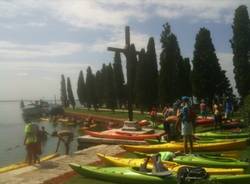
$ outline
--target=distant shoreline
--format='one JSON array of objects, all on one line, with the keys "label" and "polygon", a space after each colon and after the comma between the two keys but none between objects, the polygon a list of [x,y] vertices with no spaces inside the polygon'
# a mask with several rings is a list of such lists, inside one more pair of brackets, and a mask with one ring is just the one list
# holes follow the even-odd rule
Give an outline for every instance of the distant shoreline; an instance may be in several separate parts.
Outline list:
[{"label": "distant shoreline", "polygon": [[[0,100],[0,104],[2,102],[20,102],[21,100]],[[23,100],[25,102],[33,102],[37,100],[35,100]],[[46,101],[55,101],[53,100],[43,100]]]}]

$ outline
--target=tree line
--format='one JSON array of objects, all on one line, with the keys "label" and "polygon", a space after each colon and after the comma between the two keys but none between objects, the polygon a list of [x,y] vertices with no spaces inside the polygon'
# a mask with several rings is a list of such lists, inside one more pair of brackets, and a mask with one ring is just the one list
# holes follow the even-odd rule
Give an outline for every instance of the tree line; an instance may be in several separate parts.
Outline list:
[{"label": "tree line", "polygon": [[[161,50],[159,61],[159,71],[158,68],[154,37],[149,38],[146,50],[142,48],[137,56],[135,45],[132,44],[129,51],[129,55],[131,62],[127,67],[127,71],[132,72],[131,78],[133,89],[133,104],[142,111],[148,110],[154,106],[171,104],[182,96],[195,96],[198,100],[203,99],[207,99],[209,103],[215,98],[221,98],[225,96],[233,96],[233,90],[226,75],[226,71],[221,68],[211,36],[210,30],[202,26],[196,35],[192,61],[182,56],[177,37],[171,30],[169,23],[163,24],[163,29],[160,36]],[[77,93],[80,103],[88,108],[93,107],[96,109],[104,106],[113,110],[127,105],[128,92],[122,68],[122,63],[120,53],[115,53],[112,63],[102,65],[102,68],[95,73],[93,73],[90,65],[87,69],[86,74],[86,80],[84,80],[83,71],[80,71],[77,86]],[[233,51],[233,59],[236,87],[241,98],[243,98],[249,93],[250,83],[250,65],[249,61],[250,53],[249,49],[250,45],[250,22],[246,5],[241,5],[236,9],[232,27],[233,31],[233,36],[230,41]],[[65,107],[71,104],[74,108],[75,102],[73,95],[69,77],[67,80],[67,88],[68,94],[67,96],[64,76],[62,76],[61,87],[61,99]]]}]

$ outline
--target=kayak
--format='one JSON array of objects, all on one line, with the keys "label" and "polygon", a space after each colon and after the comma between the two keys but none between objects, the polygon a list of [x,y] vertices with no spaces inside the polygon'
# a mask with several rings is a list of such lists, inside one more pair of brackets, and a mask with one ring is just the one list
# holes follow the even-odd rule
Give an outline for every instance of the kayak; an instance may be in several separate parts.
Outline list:
[{"label": "kayak", "polygon": [[250,137],[250,133],[234,132],[229,131],[219,132],[212,131],[208,132],[196,133],[195,136],[203,138],[205,137],[212,138],[224,139],[235,138],[246,138]]},{"label": "kayak", "polygon": [[214,123],[214,119],[206,118],[208,119],[201,119],[197,118],[196,121],[196,125],[204,125],[204,126],[208,125],[212,125]]},{"label": "kayak", "polygon": [[[223,151],[234,150],[243,149],[247,147],[247,142],[244,138],[244,140],[234,140],[229,142],[215,143],[194,143],[193,146],[194,151],[203,152],[208,152]],[[133,152],[138,151],[136,152],[152,153],[156,153],[162,151],[169,151],[173,152],[178,151],[183,151],[184,149],[183,143],[179,143],[175,142],[176,143],[171,142],[171,143],[160,144],[146,145],[121,145],[121,149],[122,148],[128,151]]]},{"label": "kayak", "polygon": [[[122,158],[118,157],[108,156],[101,154],[97,154],[100,159],[106,163],[107,163],[112,166],[125,167],[139,167],[144,163],[144,159],[142,158]],[[223,174],[242,174],[244,173],[244,169],[240,168],[204,168],[208,174],[216,174],[218,175]],[[173,172],[177,172],[180,167],[183,167],[184,164],[183,164],[182,165],[175,162],[167,161],[162,161],[163,164],[165,168]],[[148,169],[152,169],[153,167],[152,163],[148,163],[147,166]],[[191,165],[189,164],[185,164],[186,165]]]},{"label": "kayak", "polygon": [[91,178],[98,179],[102,181],[106,181],[114,183],[127,184],[177,184],[177,181],[175,176],[170,176],[166,179],[160,178],[162,177],[153,176],[149,176],[135,172],[131,169],[126,167],[104,167],[86,166],[82,166],[71,162],[70,166],[74,171],[83,176]]},{"label": "kayak", "polygon": [[[207,137],[205,137],[201,139],[197,139],[193,140],[193,142],[202,143],[213,143],[217,142],[215,143],[229,142],[237,140],[243,140],[250,141],[250,139],[249,138],[245,138],[231,139],[219,139]],[[154,139],[145,139],[146,142],[150,144],[160,144],[167,143],[167,141],[166,140]],[[184,140],[180,140],[177,142],[181,142]],[[174,142],[176,141],[172,141],[170,142]]]},{"label": "kayak", "polygon": [[201,155],[189,155],[177,156],[172,160],[175,162],[179,164],[186,165],[199,166],[204,167],[223,168],[245,168],[249,167],[249,163],[247,162],[243,162],[239,160],[232,158],[223,157],[217,156],[204,155],[200,154]]},{"label": "kayak", "polygon": [[[0,173],[3,173],[18,169],[29,166],[29,164],[25,162],[19,162],[21,163],[12,164],[8,166],[2,167],[0,169]],[[41,162],[49,160],[55,158],[59,156],[59,154],[55,153],[50,155],[49,155],[41,158],[40,160]]]},{"label": "kayak", "polygon": [[152,139],[157,138],[163,135],[162,133],[160,134],[143,134],[123,132],[107,131],[101,132],[97,132],[86,130],[85,129],[84,133],[93,137],[105,138],[114,139],[118,139],[135,140],[139,140]]},{"label": "kayak", "polygon": [[222,128],[225,129],[239,128],[243,128],[244,127],[241,123],[240,121],[228,121],[230,122],[226,122],[222,123]]},{"label": "kayak", "polygon": [[[124,167],[103,167],[89,166],[85,166],[73,163],[69,164],[72,169],[79,174],[86,177],[97,179],[104,181],[112,182],[122,184],[173,184],[177,184],[177,179],[176,175],[173,174],[169,176],[161,177],[146,174],[142,174],[130,168]],[[240,175],[210,175],[209,180],[224,184],[233,184],[237,183],[244,184],[249,184],[250,178],[250,174],[244,174]]]},{"label": "kayak", "polygon": [[[180,156],[175,156],[171,161],[179,164],[184,165],[198,166],[212,168],[247,168],[250,166],[249,162],[245,162],[238,160],[240,159],[234,159],[236,158],[221,156],[223,155],[221,152],[221,155],[211,154],[206,154],[202,153],[204,154],[195,154],[197,155],[188,154]],[[148,156],[152,156],[152,154],[141,153],[139,152],[135,152],[133,153],[137,155],[141,158],[144,158]],[[166,161],[164,160],[163,160],[161,161]]]},{"label": "kayak", "polygon": [[[214,123],[214,119],[212,118],[205,118],[207,119],[203,118],[197,118],[195,121],[197,125],[212,125]],[[176,123],[178,120],[177,116],[170,116],[166,118],[166,121],[170,123]],[[162,125],[158,127],[162,128],[160,129],[163,129],[163,125]]]},{"label": "kayak", "polygon": [[[239,161],[240,157],[240,152],[238,151],[225,151],[221,152],[197,152],[194,154],[203,155],[213,156],[220,157],[224,157],[238,159]],[[132,152],[136,155],[141,158],[143,158],[147,156],[151,155],[153,154],[149,154],[140,152]]]}]

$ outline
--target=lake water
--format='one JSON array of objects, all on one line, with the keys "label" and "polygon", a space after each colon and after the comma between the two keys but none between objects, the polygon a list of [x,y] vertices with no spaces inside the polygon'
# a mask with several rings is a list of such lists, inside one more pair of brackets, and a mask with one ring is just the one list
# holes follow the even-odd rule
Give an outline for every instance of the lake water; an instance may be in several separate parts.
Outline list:
[{"label": "lake water", "polygon": [[[0,167],[3,166],[22,161],[25,159],[26,153],[25,146],[23,145],[24,137],[24,129],[25,123],[22,117],[22,111],[20,108],[20,102],[0,102]],[[40,127],[44,126],[46,130],[50,133],[56,130],[69,129],[74,132],[75,137],[76,138],[78,134],[78,127],[72,127],[64,126],[60,124],[56,124],[48,122],[36,122]],[[43,149],[43,155],[46,155],[54,153],[56,148],[57,143],[58,139],[49,136],[46,144]],[[71,146],[71,153],[77,149],[77,143],[75,138],[73,142]],[[59,153],[64,153],[64,148],[62,143],[59,150]]]}]

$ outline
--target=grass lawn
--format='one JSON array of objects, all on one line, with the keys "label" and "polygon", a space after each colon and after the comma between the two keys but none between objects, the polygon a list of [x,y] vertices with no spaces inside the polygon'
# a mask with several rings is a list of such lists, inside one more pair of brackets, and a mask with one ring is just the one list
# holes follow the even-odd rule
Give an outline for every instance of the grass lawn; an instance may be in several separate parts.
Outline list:
[{"label": "grass lawn", "polygon": [[[64,110],[67,112],[76,112],[88,114],[92,115],[96,115],[112,117],[122,119],[128,119],[128,112],[124,110],[117,110],[114,112],[111,111],[107,109],[101,109],[97,111],[96,111],[92,109],[88,110],[86,109],[81,109],[79,108],[74,110],[72,109],[68,108]],[[134,119],[137,120],[141,120],[145,119],[150,120],[150,117],[148,113],[141,114],[140,112],[136,111],[133,114]]]}]

